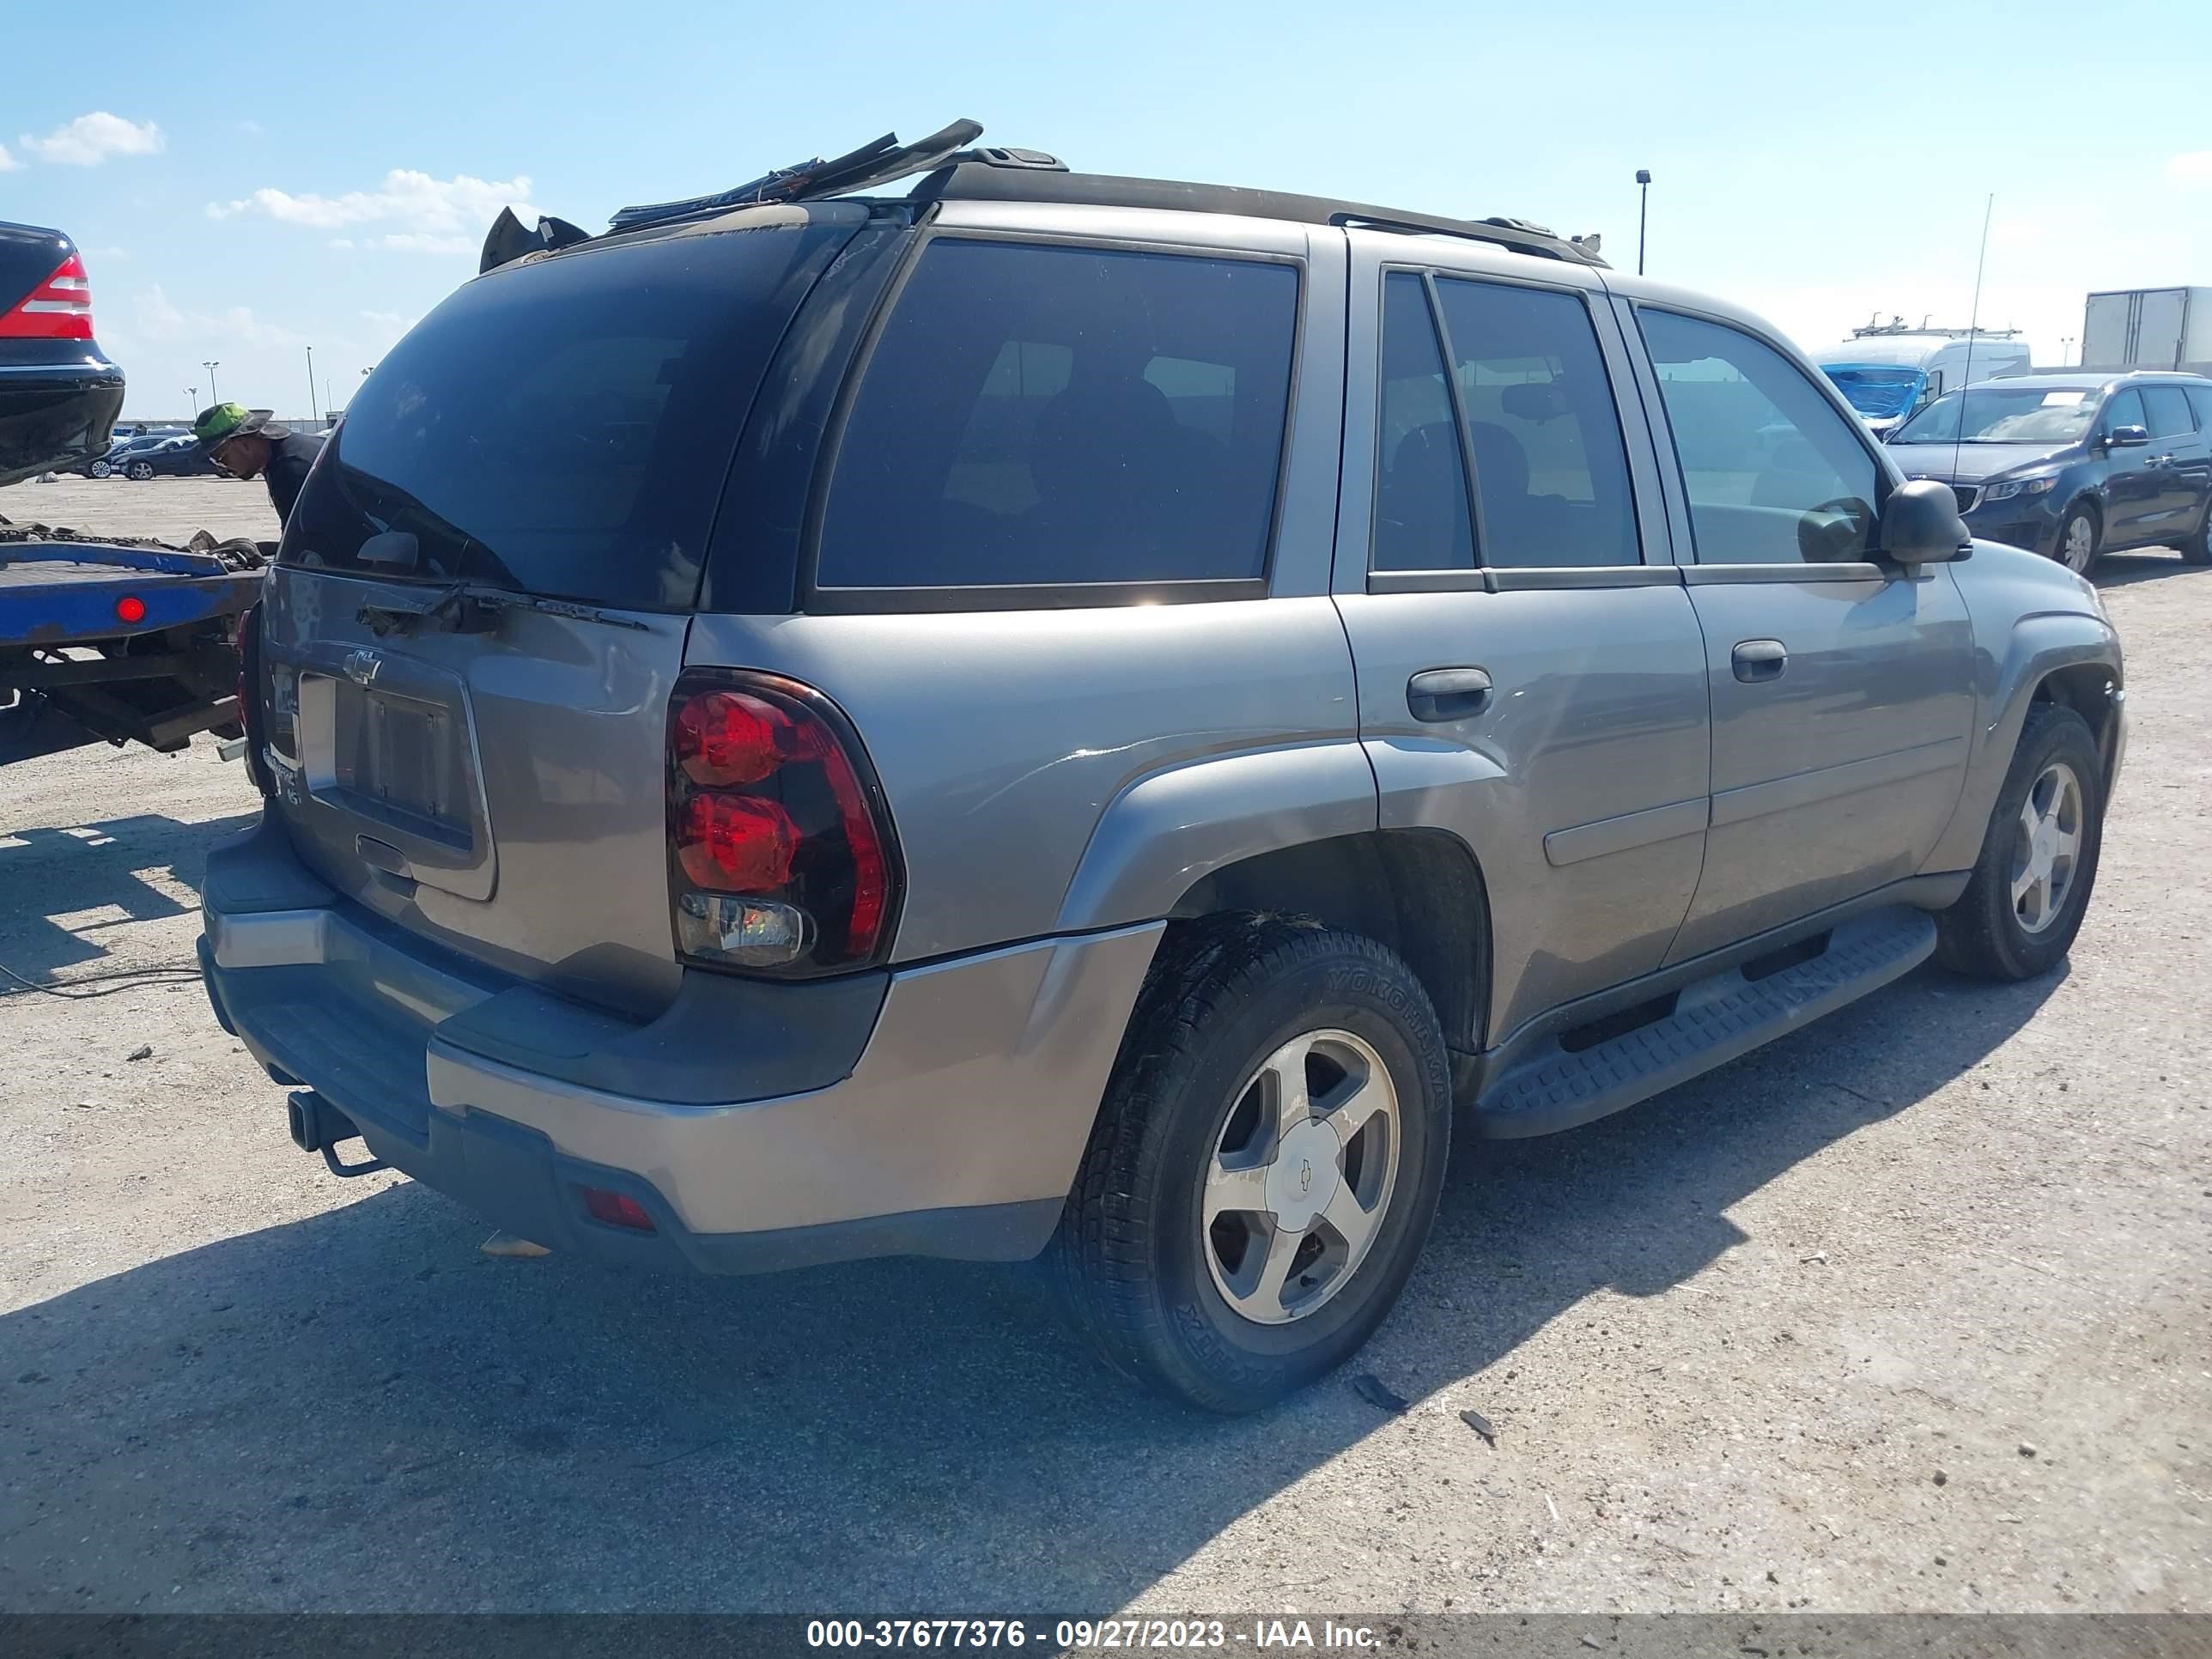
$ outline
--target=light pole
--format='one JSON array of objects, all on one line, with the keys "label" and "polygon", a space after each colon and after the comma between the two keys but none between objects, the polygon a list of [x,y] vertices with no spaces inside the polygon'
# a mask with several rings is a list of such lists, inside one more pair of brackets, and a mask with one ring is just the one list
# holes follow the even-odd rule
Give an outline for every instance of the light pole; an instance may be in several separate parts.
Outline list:
[{"label": "light pole", "polygon": [[204,362],[202,366],[209,372],[210,382],[210,395],[211,403],[219,402],[219,395],[216,388],[215,371],[219,366],[219,360]]},{"label": "light pole", "polygon": [[311,414],[317,424],[320,424],[320,413],[315,404],[316,393],[315,380],[313,366],[313,349],[311,344],[306,347],[307,368],[310,391]]},{"label": "light pole", "polygon": [[2068,366],[2071,362],[2074,337],[2062,337],[2062,367]]},{"label": "light pole", "polygon": [[196,386],[186,387],[188,400],[188,407],[196,416],[199,406],[198,403],[198,390]]},{"label": "light pole", "polygon": [[1635,180],[1639,187],[1639,222],[1638,273],[1640,276],[1644,271],[1645,234],[1648,217],[1648,191],[1652,176],[1650,169],[1639,168],[1635,172]]}]

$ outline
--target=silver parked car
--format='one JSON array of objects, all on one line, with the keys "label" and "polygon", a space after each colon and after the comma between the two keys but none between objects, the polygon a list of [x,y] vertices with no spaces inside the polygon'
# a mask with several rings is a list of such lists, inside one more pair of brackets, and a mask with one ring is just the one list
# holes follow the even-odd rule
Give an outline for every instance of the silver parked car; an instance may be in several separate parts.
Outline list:
[{"label": "silver parked car", "polygon": [[1069,173],[1024,151],[938,155],[913,193],[641,212],[615,234],[545,243],[465,284],[381,360],[312,474],[246,640],[261,822],[210,859],[202,954],[217,1016],[291,1093],[293,1138],[338,1169],[394,1164],[534,1241],[617,1263],[729,1273],[891,1253],[1015,1261],[1049,1251],[1079,1326],[1119,1368],[1205,1407],[1250,1409],[1328,1371],[1373,1332],[1404,1286],[1437,1207],[1451,1130],[1516,1137],[1569,1128],[1653,1095],[1892,981],[1929,957],[2000,980],[2050,969],[2081,924],[2124,739],[2120,647],[2088,585],[2049,560],[1967,538],[1948,486],[1907,482],[1819,371],[1759,320],[1722,302],[1617,274],[1547,232],[1263,192]]}]

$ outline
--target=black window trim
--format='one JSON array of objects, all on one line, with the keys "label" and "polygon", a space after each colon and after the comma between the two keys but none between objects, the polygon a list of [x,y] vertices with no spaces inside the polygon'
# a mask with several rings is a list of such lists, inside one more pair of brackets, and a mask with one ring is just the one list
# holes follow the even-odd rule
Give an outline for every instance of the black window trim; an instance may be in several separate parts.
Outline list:
[{"label": "black window trim", "polygon": [[[819,452],[801,545],[796,611],[801,614],[898,614],[1115,607],[1265,599],[1271,591],[1289,483],[1302,386],[1310,275],[1304,254],[1231,246],[1017,228],[929,226],[922,228],[876,305],[858,352],[839,391]],[[1261,571],[1255,576],[1210,580],[909,586],[824,586],[816,581],[826,506],[854,406],[898,302],[929,249],[941,240],[1234,259],[1290,266],[1296,279],[1289,384]]]},{"label": "black window trim", "polygon": [[[1370,462],[1367,592],[1373,593],[1622,588],[1676,585],[1680,579],[1672,562],[1653,563],[1644,532],[1644,501],[1638,488],[1626,411],[1607,352],[1594,293],[1579,286],[1539,280],[1521,275],[1386,259],[1379,264],[1376,295],[1375,456]],[[1636,564],[1605,566],[1492,566],[1484,562],[1487,538],[1481,510],[1481,489],[1448,324],[1443,313],[1439,279],[1517,288],[1572,297],[1582,303],[1613,405],[1628,493],[1628,512],[1639,560]],[[1471,570],[1447,568],[1383,571],[1374,568],[1381,461],[1384,301],[1392,273],[1403,271],[1421,277],[1433,331],[1444,363],[1444,377],[1462,450],[1463,486],[1468,493],[1474,563]]]},{"label": "black window trim", "polygon": [[[1662,424],[1652,428],[1662,476],[1680,495],[1689,560],[1680,567],[1688,573],[1734,570],[1752,573],[1742,576],[1685,576],[1692,585],[1784,580],[1846,580],[1869,579],[1869,572],[1884,580],[1914,576],[1917,569],[1877,560],[1820,564],[1808,562],[1704,563],[1698,555],[1694,514],[1664,392],[1641,319],[1645,312],[1656,312],[1725,328],[1765,345],[1793,367],[1797,367],[1791,347],[1738,319],[1688,304],[1625,296],[1637,323],[1633,347],[1650,372]],[[1832,380],[1816,368],[1803,378],[1831,404],[1873,466],[1876,499],[1870,504],[1877,526],[1888,495],[1897,486],[1893,459],[1873,442],[1863,421]]]}]

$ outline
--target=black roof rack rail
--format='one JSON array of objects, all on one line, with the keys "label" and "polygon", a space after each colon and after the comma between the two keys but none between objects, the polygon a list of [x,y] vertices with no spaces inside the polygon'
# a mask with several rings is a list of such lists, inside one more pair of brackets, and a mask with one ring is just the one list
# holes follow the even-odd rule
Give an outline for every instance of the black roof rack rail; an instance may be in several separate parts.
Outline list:
[{"label": "black roof rack rail", "polygon": [[901,145],[894,132],[829,161],[819,157],[790,167],[775,169],[747,183],[712,194],[672,202],[621,208],[610,220],[610,230],[617,232],[708,216],[743,206],[813,200],[865,189],[945,165],[983,132],[981,124],[963,118],[912,144]]},{"label": "black roof rack rail", "polygon": [[954,164],[927,174],[908,194],[916,200],[1030,202],[1076,205],[1136,207],[1245,216],[1309,224],[1366,228],[1409,234],[1438,234],[1481,241],[1513,251],[1601,268],[1607,264],[1592,249],[1525,222],[1504,218],[1469,221],[1280,191],[1133,177],[1012,168],[954,159]]}]

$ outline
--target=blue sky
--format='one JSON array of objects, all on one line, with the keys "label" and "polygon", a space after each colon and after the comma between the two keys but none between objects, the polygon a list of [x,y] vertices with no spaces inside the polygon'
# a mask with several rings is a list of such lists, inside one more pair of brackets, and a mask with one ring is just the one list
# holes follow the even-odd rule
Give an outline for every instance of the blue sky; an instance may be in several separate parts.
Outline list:
[{"label": "blue sky", "polygon": [[179,414],[211,358],[222,395],[296,414],[307,406],[307,345],[337,402],[402,330],[475,269],[474,251],[499,204],[514,200],[596,228],[617,205],[705,191],[893,129],[910,138],[963,114],[984,122],[990,141],[1048,149],[1081,167],[1292,189],[1475,216],[1501,211],[1603,237],[1610,260],[1633,268],[1638,166],[1651,168],[1651,270],[1749,304],[1814,348],[1879,311],[1965,322],[1985,195],[1997,192],[1982,320],[2028,329],[2039,362],[2056,362],[2089,288],[2212,282],[2212,7],[2203,4],[1683,4],[1232,5],[620,7],[574,1],[297,4],[224,9],[131,0],[101,8],[96,36],[66,7],[11,8],[0,133],[0,216],[60,226],[85,250],[102,342],[129,374],[133,416]]}]

